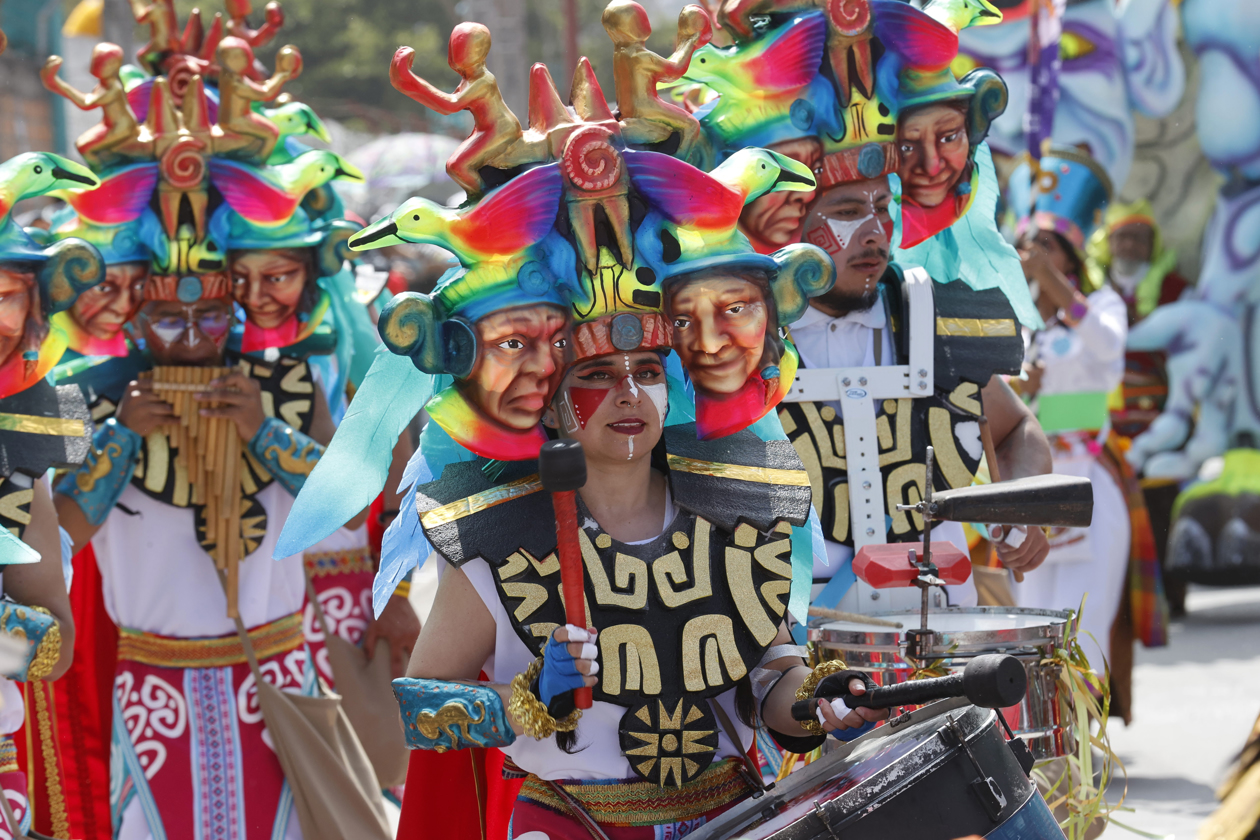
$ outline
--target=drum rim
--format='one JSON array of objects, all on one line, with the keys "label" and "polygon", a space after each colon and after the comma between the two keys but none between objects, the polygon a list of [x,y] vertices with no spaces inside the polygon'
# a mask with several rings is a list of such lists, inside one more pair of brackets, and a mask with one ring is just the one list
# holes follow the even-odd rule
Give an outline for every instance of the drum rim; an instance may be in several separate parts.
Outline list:
[{"label": "drum rim", "polygon": [[[1063,626],[1073,617],[1073,611],[1030,608],[989,606],[951,607],[930,611],[928,624],[930,628],[932,615],[944,614],[954,616],[976,615],[993,616],[1015,613],[1026,616],[1041,616],[1060,620],[1030,627],[992,630],[960,630],[934,631],[933,647],[946,648],[956,642],[954,652],[985,650],[987,645],[994,643],[1031,643],[1035,647],[1063,637]],[[830,619],[814,618],[807,625],[808,640],[830,648],[838,644],[857,645],[861,651],[883,648],[893,653],[903,642],[904,630],[911,626],[900,629],[827,629],[826,624],[842,623]],[[884,618],[912,616],[916,619],[913,626],[917,626],[918,610],[894,610],[869,613],[871,618]]]}]

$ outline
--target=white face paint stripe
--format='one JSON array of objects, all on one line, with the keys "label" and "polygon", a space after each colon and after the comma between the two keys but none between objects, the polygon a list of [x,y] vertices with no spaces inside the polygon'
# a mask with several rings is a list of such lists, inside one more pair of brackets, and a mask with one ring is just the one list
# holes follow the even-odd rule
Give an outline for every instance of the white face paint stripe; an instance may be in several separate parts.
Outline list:
[{"label": "white face paint stripe", "polygon": [[860,219],[853,221],[841,221],[828,218],[827,223],[842,249],[847,249],[852,238],[866,222],[875,219],[875,215],[868,215]]},{"label": "white face paint stripe", "polygon": [[644,391],[652,401],[656,408],[660,422],[663,427],[668,410],[668,385],[664,383],[643,386]]}]

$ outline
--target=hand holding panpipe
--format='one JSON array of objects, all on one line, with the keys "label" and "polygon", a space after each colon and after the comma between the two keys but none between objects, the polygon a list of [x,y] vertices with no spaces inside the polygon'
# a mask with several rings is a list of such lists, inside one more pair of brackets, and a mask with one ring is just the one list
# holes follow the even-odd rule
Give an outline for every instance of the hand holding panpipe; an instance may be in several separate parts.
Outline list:
[{"label": "hand holding panpipe", "polygon": [[[211,382],[229,375],[233,369],[225,367],[158,366],[140,375],[151,381],[154,392],[171,404],[173,414],[180,420],[165,432],[175,453],[174,463],[177,474],[182,470],[191,488],[190,503],[203,506],[208,540],[214,543],[213,554],[217,568],[226,571],[228,582],[228,617],[235,618],[239,615],[237,595],[240,562],[242,558],[241,515],[241,441],[234,422],[228,418],[203,418],[199,412],[207,403],[197,399],[196,394],[208,390]],[[208,407],[218,407],[218,401],[209,400]]]}]

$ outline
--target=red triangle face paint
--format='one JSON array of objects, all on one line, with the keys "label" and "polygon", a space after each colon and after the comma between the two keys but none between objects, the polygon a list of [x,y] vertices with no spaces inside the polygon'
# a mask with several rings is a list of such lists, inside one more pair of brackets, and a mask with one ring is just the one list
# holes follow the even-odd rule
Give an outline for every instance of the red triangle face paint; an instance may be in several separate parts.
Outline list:
[{"label": "red triangle face paint", "polygon": [[567,396],[580,429],[585,429],[588,422],[612,390],[607,388],[594,388],[572,387],[568,389]]}]

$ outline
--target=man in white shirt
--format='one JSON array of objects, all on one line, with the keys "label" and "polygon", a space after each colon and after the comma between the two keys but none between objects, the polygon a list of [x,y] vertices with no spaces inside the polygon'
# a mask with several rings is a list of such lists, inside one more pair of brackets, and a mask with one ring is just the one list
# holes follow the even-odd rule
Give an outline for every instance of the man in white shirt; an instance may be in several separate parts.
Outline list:
[{"label": "man in white shirt", "polygon": [[[893,226],[889,211],[892,195],[885,175],[874,179],[836,184],[820,194],[804,222],[804,239],[827,249],[838,267],[833,290],[810,301],[810,309],[790,330],[804,369],[892,366],[904,355],[910,318],[901,317],[901,273],[890,268],[888,251]],[[970,411],[987,416],[1003,479],[1047,473],[1051,468],[1049,447],[1033,415],[993,370],[1003,364],[996,358],[1012,351],[1004,345],[984,370],[985,353],[942,352],[943,306],[961,307],[964,314],[995,314],[1005,302],[998,291],[975,292],[959,283],[933,283],[936,311],[936,394],[921,399],[969,405]],[[824,488],[815,485],[815,499],[826,539],[829,564],[815,566],[815,605],[862,613],[917,608],[921,597],[915,588],[877,590],[854,578],[850,570],[853,551],[847,511],[825,497],[838,486],[835,479]],[[880,467],[891,467],[900,460],[923,464],[927,443],[938,444],[936,487],[955,486],[943,478],[939,439],[918,433],[895,419],[897,403],[911,403],[917,400],[884,400],[876,427],[889,432],[889,439],[880,441]],[[1047,555],[1047,540],[1040,529],[1006,529],[1007,541],[997,541],[997,555],[1007,568],[1023,571],[1037,567]],[[959,450],[979,460],[977,437],[966,438],[975,422],[944,404],[951,416]],[[806,404],[784,404],[780,416],[798,451],[819,447],[817,434],[795,434],[793,412]],[[843,420],[839,401],[815,404],[819,420],[834,425],[828,445],[839,448]],[[933,538],[952,541],[964,553],[969,550],[960,524],[943,522],[934,529]],[[975,605],[976,597],[973,583],[948,588],[949,605]],[[920,530],[906,518],[909,528],[898,534],[896,522],[889,530],[890,541],[920,540]],[[954,383],[940,361],[944,358],[960,371],[961,381],[951,394],[945,390]],[[832,453],[801,452],[806,464],[821,464]],[[885,511],[892,521],[899,498],[886,499]],[[957,343],[991,340],[974,336],[957,339]],[[934,605],[947,605],[939,592],[934,594]],[[922,491],[921,485],[907,490],[910,499]],[[886,492],[891,471],[883,469]]]}]

